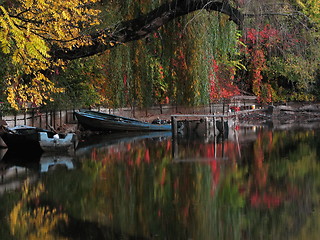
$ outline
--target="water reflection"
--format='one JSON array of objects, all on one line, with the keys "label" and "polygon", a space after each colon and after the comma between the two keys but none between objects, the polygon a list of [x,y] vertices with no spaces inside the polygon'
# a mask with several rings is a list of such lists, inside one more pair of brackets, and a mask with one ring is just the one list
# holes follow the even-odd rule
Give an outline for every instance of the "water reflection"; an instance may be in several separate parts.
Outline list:
[{"label": "water reflection", "polygon": [[[284,239],[312,239],[318,237],[320,199],[319,130],[295,130],[275,131],[261,127],[254,129],[238,129],[230,134],[225,141],[216,138],[194,139],[178,139],[173,142],[170,135],[154,135],[116,136],[103,136],[81,142],[73,160],[73,168],[66,167],[40,175],[37,181],[24,188],[21,193],[15,191],[7,192],[0,197],[0,204],[5,207],[0,212],[2,225],[4,230],[0,230],[0,236],[18,236],[22,239],[28,239],[46,233],[55,239]],[[25,224],[20,230],[14,215],[31,224]],[[47,212],[51,214],[52,225],[43,224],[48,217]],[[43,208],[47,210],[42,213]]]},{"label": "water reflection", "polygon": [[67,153],[52,152],[54,153],[42,153],[36,152],[29,154],[18,152],[11,151],[7,149],[0,149],[0,174],[1,178],[0,187],[0,195],[12,190],[19,190],[22,188],[24,181],[28,179],[29,182],[34,183],[39,179],[39,174],[47,172],[52,171],[59,167],[63,167],[69,170],[74,168],[73,162],[75,158]]}]

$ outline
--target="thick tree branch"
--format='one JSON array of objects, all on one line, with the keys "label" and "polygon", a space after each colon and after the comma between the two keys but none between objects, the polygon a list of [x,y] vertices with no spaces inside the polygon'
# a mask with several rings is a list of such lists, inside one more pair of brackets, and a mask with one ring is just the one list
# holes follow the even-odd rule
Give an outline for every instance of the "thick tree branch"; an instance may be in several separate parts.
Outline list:
[{"label": "thick tree branch", "polygon": [[132,20],[120,23],[115,29],[105,29],[98,32],[94,33],[89,36],[92,40],[92,44],[84,46],[76,47],[73,49],[52,49],[51,56],[55,59],[71,60],[94,55],[121,44],[132,41],[144,38],[145,37],[170,21],[178,17],[183,16],[192,12],[203,9],[210,11],[217,11],[225,14],[229,16],[231,21],[235,22],[237,25],[241,26],[243,21],[243,16],[240,11],[232,7],[228,3],[209,0],[174,0],[169,3],[164,4],[158,8],[144,15]]}]

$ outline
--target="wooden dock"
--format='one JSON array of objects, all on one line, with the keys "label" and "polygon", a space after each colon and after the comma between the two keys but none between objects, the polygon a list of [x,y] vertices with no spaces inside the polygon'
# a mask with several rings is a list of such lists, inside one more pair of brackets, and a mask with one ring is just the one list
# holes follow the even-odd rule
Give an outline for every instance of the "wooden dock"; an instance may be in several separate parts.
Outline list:
[{"label": "wooden dock", "polygon": [[175,137],[180,133],[182,133],[185,135],[193,135],[191,134],[205,135],[212,134],[216,136],[220,134],[225,134],[228,130],[229,126],[228,121],[230,120],[235,121],[238,115],[251,113],[260,111],[264,111],[267,109],[261,108],[257,109],[243,110],[241,111],[229,112],[226,114],[179,114],[171,115],[172,132],[172,136]]}]

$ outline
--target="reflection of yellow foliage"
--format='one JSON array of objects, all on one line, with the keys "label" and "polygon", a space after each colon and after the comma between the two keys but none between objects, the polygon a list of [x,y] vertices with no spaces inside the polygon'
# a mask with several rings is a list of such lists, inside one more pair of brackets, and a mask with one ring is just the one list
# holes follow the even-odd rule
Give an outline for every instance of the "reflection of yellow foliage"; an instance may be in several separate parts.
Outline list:
[{"label": "reflection of yellow foliage", "polygon": [[40,194],[44,191],[44,187],[41,183],[35,188],[30,189],[28,182],[25,183],[21,200],[15,205],[10,214],[9,221],[10,229],[12,235],[18,239],[66,239],[64,238],[59,238],[53,234],[53,230],[60,221],[67,222],[67,217],[65,214],[57,213],[56,209],[51,209],[47,206],[39,206],[34,208],[36,209],[31,209],[28,204],[35,202],[39,199]]}]

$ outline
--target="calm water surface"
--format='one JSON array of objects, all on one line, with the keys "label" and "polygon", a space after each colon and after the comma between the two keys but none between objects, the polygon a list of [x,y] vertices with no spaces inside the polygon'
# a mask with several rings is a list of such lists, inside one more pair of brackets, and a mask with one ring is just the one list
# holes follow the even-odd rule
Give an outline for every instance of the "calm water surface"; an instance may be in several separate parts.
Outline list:
[{"label": "calm water surface", "polygon": [[3,158],[0,163],[1,174],[0,195],[0,239],[187,239],[201,240],[213,239],[318,239],[320,232],[320,130],[289,130],[279,131],[263,128],[240,129],[230,132],[228,138],[223,141],[212,137],[192,139],[181,138],[174,142],[169,134],[160,135],[156,133],[150,136],[141,135],[129,136],[128,134],[96,137],[80,142],[75,154],[68,156],[46,155],[29,159],[29,164],[24,164],[26,156],[21,157],[11,153],[3,153]]}]

